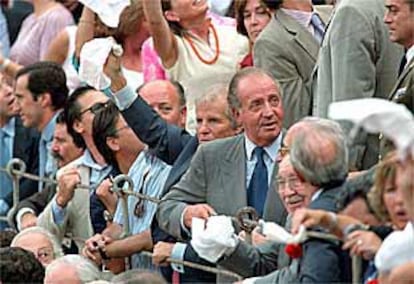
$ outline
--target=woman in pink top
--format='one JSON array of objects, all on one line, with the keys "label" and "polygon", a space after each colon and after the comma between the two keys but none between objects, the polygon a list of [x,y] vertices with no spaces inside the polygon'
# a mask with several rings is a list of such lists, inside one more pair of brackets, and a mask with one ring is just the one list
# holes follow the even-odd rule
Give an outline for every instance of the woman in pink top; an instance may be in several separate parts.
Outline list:
[{"label": "woman in pink top", "polygon": [[73,24],[73,18],[70,12],[61,4],[53,0],[33,0],[34,12],[31,14],[23,21],[21,29],[15,42],[11,48],[10,55],[10,59],[16,63],[25,66],[32,64],[43,59],[48,49],[50,43],[59,32],[66,27]]}]

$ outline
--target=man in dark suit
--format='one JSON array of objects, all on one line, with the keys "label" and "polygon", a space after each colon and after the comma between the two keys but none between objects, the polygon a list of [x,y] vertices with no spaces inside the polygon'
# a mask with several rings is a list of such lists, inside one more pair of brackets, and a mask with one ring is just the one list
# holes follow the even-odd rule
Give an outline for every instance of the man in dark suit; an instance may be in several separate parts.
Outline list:
[{"label": "man in dark suit", "polygon": [[[0,72],[0,139],[0,158],[1,162],[0,167],[5,168],[8,161],[12,158],[19,158],[26,163],[26,172],[34,174],[38,174],[38,146],[39,134],[33,129],[23,127],[21,119],[15,116],[14,105],[14,99],[11,86],[9,85],[4,76]],[[0,200],[0,209],[1,215],[5,215],[13,205],[13,196],[12,179],[4,172],[0,172],[0,185],[1,189]],[[20,185],[19,200],[23,199],[31,195],[37,191],[37,182],[24,178],[20,179]]]}]

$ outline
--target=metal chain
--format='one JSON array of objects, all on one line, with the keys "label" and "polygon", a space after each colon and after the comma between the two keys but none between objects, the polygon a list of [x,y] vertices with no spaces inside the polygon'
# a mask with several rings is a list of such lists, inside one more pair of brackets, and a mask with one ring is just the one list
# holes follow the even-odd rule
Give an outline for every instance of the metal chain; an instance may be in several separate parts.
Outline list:
[{"label": "metal chain", "polygon": [[[218,268],[204,265],[187,261],[172,258],[168,258],[167,257],[166,262],[174,263],[180,265],[186,266],[192,268],[219,275],[223,275],[235,278],[239,281],[245,278],[236,273],[231,271]],[[139,253],[146,256],[152,258],[153,254],[153,253],[145,251],[143,251]]]},{"label": "metal chain", "polygon": [[[20,170],[11,169],[11,173],[16,176],[21,177],[32,180],[37,181],[41,181],[45,183],[57,185],[58,183],[59,182],[55,179],[53,179],[46,177],[41,177],[37,175],[29,173],[18,171]],[[92,189],[92,187],[87,185],[80,184],[76,186],[78,187],[76,188],[83,189]],[[10,172],[7,169],[3,168],[0,167],[0,171],[8,173]]]}]

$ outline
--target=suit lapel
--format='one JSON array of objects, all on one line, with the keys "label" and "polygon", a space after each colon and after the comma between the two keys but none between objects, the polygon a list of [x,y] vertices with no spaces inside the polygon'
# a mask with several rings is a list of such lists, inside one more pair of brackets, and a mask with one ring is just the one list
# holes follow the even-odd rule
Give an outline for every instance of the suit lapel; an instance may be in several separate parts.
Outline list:
[{"label": "suit lapel", "polygon": [[[242,134],[237,136],[234,143],[230,149],[226,154],[224,158],[221,170],[223,174],[222,176],[224,179],[226,191],[226,195],[230,198],[236,207],[240,204],[244,204],[241,206],[247,206],[246,183],[245,179],[246,175],[246,158],[244,140],[244,135]],[[240,191],[243,191],[243,194],[240,194]]]},{"label": "suit lapel", "polygon": [[278,21],[283,28],[290,34],[292,35],[294,39],[303,50],[305,51],[316,61],[318,54],[319,49],[319,45],[317,41],[310,32],[309,32],[303,27],[294,19],[279,9],[275,14],[276,21]]},{"label": "suit lapel", "polygon": [[398,78],[398,79],[391,92],[388,98],[389,100],[393,100],[393,99],[401,85],[407,76],[412,70],[414,67],[414,57],[410,62],[408,66],[404,69],[402,73]]},{"label": "suit lapel", "polygon": [[23,160],[23,161],[27,161],[30,150],[31,149],[27,149],[30,147],[30,141],[28,141],[28,137],[26,137],[26,133],[21,121],[18,117],[16,117],[15,122],[15,133],[13,149],[13,157],[17,157]]}]

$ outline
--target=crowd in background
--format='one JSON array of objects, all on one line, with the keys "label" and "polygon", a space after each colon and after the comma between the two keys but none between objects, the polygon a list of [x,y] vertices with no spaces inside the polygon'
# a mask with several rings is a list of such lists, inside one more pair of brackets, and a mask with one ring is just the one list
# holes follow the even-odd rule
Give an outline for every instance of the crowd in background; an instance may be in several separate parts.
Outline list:
[{"label": "crowd in background", "polygon": [[[384,112],[376,120],[388,121],[387,128],[407,128],[407,133],[414,133],[414,0],[107,0],[1,0],[0,16],[0,283],[211,283],[414,283],[414,137],[405,138],[405,148],[385,131],[379,134],[356,128],[350,121],[331,121],[329,111],[331,103],[372,98],[401,105],[410,124],[397,126],[390,113]],[[13,157],[23,161],[26,173],[41,179],[35,179],[16,173]],[[374,104],[361,100],[369,113]]]}]

